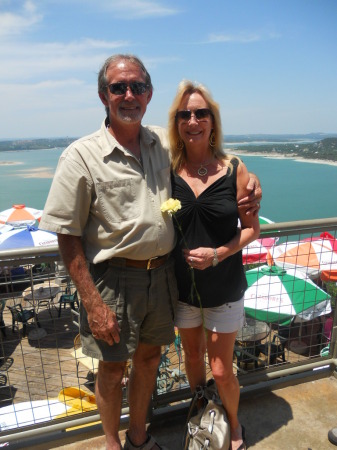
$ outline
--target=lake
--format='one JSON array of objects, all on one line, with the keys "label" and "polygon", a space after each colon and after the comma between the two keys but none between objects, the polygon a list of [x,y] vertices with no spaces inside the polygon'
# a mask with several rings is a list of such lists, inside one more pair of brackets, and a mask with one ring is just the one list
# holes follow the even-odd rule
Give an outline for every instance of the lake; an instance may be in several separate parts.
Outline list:
[{"label": "lake", "polygon": [[[244,155],[242,158],[249,170],[257,174],[260,178],[263,190],[263,199],[261,206],[260,215],[267,217],[276,222],[301,220],[333,217],[337,217],[337,166],[296,161],[289,159],[274,159],[266,157]],[[0,152],[0,161],[20,162],[20,165],[0,165],[0,211],[10,208],[13,204],[22,203],[37,209],[43,209],[51,183],[53,174],[62,149],[46,150],[37,150],[10,152]],[[30,177],[33,173],[34,177]]]}]

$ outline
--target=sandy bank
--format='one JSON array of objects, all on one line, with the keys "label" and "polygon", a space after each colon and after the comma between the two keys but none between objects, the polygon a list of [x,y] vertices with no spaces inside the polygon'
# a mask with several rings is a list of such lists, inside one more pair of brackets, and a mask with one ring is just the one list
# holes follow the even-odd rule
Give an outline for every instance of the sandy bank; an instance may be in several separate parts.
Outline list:
[{"label": "sandy bank", "polygon": [[41,167],[37,168],[31,169],[28,171],[22,170],[18,175],[24,178],[53,178],[54,176],[54,170],[49,167]]},{"label": "sandy bank", "polygon": [[238,150],[226,149],[226,152],[229,153],[239,156],[245,156],[243,155],[252,156],[256,156],[268,158],[273,159],[291,159],[298,162],[303,162],[317,164],[324,164],[328,165],[337,166],[337,161],[324,160],[308,159],[298,156],[291,156],[287,154],[278,154],[263,152],[251,152],[240,150],[239,152]]},{"label": "sandy bank", "polygon": [[23,164],[22,162],[8,161],[0,161],[0,166],[14,165],[18,165]]}]

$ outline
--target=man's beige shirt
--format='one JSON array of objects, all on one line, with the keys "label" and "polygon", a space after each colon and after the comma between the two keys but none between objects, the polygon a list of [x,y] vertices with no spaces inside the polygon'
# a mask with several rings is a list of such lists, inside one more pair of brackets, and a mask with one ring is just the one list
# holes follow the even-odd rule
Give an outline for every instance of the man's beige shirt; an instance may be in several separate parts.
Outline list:
[{"label": "man's beige shirt", "polygon": [[174,231],[172,221],[168,214],[163,214],[160,209],[161,204],[171,196],[170,163],[166,130],[159,127],[141,127],[141,145],[142,165],[133,154],[119,144],[106,129],[104,121],[99,131],[73,142],[64,152],[60,158],[40,223],[40,228],[58,233],[78,236],[82,236],[84,249],[87,259],[93,263],[98,263],[113,257],[121,257],[142,260],[168,253],[174,248]]}]

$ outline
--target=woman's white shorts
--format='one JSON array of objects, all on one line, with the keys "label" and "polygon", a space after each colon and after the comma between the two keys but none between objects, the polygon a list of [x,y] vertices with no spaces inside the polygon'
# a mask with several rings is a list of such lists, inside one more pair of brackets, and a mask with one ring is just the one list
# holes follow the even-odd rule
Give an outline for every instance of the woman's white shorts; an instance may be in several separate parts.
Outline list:
[{"label": "woman's white shorts", "polygon": [[[237,331],[242,328],[245,322],[244,305],[244,297],[238,301],[211,308],[203,308],[204,322],[205,328],[213,332],[226,333],[231,333]],[[202,316],[200,307],[194,306],[178,301],[177,312],[176,311],[175,325],[179,328],[192,328],[200,326],[202,323]]]}]

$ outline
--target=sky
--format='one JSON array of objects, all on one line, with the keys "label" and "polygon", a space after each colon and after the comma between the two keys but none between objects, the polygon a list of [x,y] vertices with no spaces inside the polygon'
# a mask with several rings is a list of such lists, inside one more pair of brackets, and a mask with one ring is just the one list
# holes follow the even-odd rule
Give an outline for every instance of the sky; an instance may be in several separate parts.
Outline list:
[{"label": "sky", "polygon": [[104,118],[104,108],[97,94],[97,74],[105,59],[114,53],[132,53],[141,58],[151,75],[154,87],[154,93],[143,120],[144,124],[167,125],[167,113],[182,78],[200,82],[207,86],[220,106],[224,134],[284,134],[320,132],[337,133],[337,0],[331,0],[108,0],[0,0],[0,140],[6,139],[52,137],[80,137],[98,129]]}]

